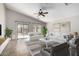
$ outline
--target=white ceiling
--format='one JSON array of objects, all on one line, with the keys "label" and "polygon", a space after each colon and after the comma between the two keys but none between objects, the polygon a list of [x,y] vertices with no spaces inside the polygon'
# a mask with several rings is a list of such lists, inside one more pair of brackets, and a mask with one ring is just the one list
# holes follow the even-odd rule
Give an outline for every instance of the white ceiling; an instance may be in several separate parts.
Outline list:
[{"label": "white ceiling", "polygon": [[44,4],[40,3],[8,3],[4,4],[7,5],[5,6],[11,9],[24,14],[27,15],[37,18],[37,16],[38,15],[34,14],[38,12],[41,7],[42,9],[42,7],[48,11],[48,15],[45,16],[47,17],[40,17],[39,20],[41,20],[45,22],[48,22],[55,21],[55,20],[67,17],[76,16],[74,15],[79,15],[79,4],[78,3],[74,4],[76,3],[71,3],[67,6],[63,3],[42,3]]}]

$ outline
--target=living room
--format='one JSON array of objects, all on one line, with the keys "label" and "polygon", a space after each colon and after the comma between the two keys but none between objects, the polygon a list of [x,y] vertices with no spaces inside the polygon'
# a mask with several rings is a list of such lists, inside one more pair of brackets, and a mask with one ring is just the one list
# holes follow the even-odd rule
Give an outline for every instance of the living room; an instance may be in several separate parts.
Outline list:
[{"label": "living room", "polygon": [[[0,45],[0,55],[3,56],[8,56],[6,55],[11,56],[60,56],[58,55],[63,56],[63,55],[68,56],[77,56],[79,51],[78,50],[79,48],[77,48],[77,55],[75,53],[73,49],[72,53],[69,49],[69,46],[67,41],[68,37],[64,37],[69,35],[70,35],[70,34],[75,32],[79,33],[79,27],[78,29],[79,22],[78,24],[79,20],[78,21],[79,17],[79,3],[0,3],[0,33],[1,36],[0,37],[1,42]],[[60,47],[63,45],[61,44],[65,44],[64,45],[61,49]],[[56,50],[52,49],[55,47]],[[63,48],[67,47],[66,48],[66,49]],[[59,52],[56,51],[61,51]]]}]

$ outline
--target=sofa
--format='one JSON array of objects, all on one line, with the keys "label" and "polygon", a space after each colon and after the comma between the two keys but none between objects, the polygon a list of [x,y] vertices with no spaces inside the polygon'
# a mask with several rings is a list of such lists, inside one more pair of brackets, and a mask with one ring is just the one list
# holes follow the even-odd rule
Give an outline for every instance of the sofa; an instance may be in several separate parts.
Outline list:
[{"label": "sofa", "polygon": [[52,39],[52,41],[59,42],[59,43],[63,43],[67,41],[66,37],[65,39],[64,36],[69,35],[68,33],[60,32],[49,32],[49,34],[48,32],[46,36],[48,39]]},{"label": "sofa", "polygon": [[51,55],[56,56],[69,56],[70,55],[69,51],[68,47],[69,49],[69,45],[66,43],[62,43],[64,44],[61,44],[55,47],[52,47],[52,51]]},{"label": "sofa", "polygon": [[43,38],[43,35],[41,33],[35,32],[30,32],[29,34],[28,32],[29,40],[33,40],[31,41],[36,40],[40,40],[38,39]]},{"label": "sofa", "polygon": [[33,56],[40,53],[41,49],[41,43],[40,38],[43,38],[43,35],[39,34],[41,33],[35,32],[32,32],[28,33],[28,41],[26,41],[26,43],[31,53],[32,56],[33,54]]}]

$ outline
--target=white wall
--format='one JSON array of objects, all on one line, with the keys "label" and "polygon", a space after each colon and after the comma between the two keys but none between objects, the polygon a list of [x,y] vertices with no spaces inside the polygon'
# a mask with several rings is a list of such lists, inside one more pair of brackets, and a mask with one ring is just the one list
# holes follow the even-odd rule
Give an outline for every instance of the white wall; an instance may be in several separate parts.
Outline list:
[{"label": "white wall", "polygon": [[79,32],[79,15],[76,16],[70,17],[69,17],[57,20],[47,23],[47,27],[49,32],[53,31],[53,25],[51,24],[55,23],[60,22],[70,21],[71,23],[71,32],[76,32],[74,31]]},{"label": "white wall", "polygon": [[2,26],[2,35],[0,36],[4,36],[5,32],[4,34],[5,26],[5,9],[3,4],[1,2],[0,4],[0,23]]}]

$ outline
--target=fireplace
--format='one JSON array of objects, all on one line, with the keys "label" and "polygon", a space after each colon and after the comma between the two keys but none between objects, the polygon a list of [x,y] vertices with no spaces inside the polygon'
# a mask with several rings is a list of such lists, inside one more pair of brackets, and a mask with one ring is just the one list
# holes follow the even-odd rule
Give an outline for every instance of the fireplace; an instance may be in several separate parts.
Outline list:
[{"label": "fireplace", "polygon": [[2,33],[2,27],[0,23],[0,36]]}]

